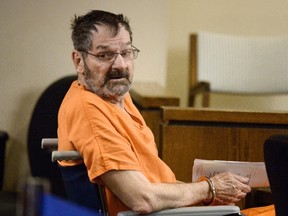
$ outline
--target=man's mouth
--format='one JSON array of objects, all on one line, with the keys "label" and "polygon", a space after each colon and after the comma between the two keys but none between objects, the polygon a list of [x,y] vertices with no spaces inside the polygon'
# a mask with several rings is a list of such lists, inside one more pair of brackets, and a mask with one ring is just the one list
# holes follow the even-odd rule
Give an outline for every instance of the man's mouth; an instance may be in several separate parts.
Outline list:
[{"label": "man's mouth", "polygon": [[127,79],[124,77],[110,77],[109,80],[112,81],[123,81]]},{"label": "man's mouth", "polygon": [[125,77],[120,76],[116,76],[114,77],[110,77],[110,79],[121,79]]},{"label": "man's mouth", "polygon": [[128,72],[124,71],[123,72],[117,71],[112,71],[109,73],[108,74],[106,78],[107,82],[108,80],[115,81],[120,81],[129,80],[129,77]]}]

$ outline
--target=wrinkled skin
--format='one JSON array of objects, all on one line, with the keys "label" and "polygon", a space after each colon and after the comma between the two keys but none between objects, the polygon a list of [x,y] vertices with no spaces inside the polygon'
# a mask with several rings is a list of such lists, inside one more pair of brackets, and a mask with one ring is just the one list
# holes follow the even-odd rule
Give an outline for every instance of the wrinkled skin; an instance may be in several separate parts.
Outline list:
[{"label": "wrinkled skin", "polygon": [[216,190],[216,199],[214,203],[216,205],[233,205],[237,202],[239,201],[246,196],[246,194],[250,192],[251,190],[250,186],[248,186],[249,178],[237,175],[234,175],[230,173],[221,173],[211,178],[215,186]]}]

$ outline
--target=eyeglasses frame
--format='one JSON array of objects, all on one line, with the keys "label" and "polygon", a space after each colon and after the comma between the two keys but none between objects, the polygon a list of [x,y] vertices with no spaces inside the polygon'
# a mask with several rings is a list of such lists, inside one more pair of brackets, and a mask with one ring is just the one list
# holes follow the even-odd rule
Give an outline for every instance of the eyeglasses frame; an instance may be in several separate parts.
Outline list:
[{"label": "eyeglasses frame", "polygon": [[[106,63],[107,63],[115,61],[117,55],[121,55],[121,57],[125,60],[133,60],[137,58],[138,57],[138,53],[141,51],[139,49],[132,45],[132,49],[131,47],[133,54],[134,58],[132,59],[124,59],[126,58],[122,57],[121,52],[114,52],[114,55],[112,59],[108,61],[104,61],[99,59],[99,55],[94,54],[87,51],[81,50],[77,50],[80,52],[82,52],[92,56],[96,57],[96,58],[99,62]],[[136,54],[135,56],[135,52],[136,50]]]}]

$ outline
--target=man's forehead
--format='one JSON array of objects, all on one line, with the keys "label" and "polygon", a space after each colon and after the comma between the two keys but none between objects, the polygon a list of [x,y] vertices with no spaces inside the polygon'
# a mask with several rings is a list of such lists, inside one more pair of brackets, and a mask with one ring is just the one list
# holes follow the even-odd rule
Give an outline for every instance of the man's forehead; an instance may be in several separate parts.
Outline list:
[{"label": "man's forehead", "polygon": [[123,26],[121,27],[120,28],[116,35],[115,34],[109,27],[105,26],[98,26],[101,28],[97,28],[98,30],[97,32],[93,31],[92,36],[93,34],[93,47],[97,48],[107,48],[111,46],[117,45],[126,46],[131,45],[130,37],[129,33]]},{"label": "man's forehead", "polygon": [[130,35],[128,31],[126,30],[124,26],[120,25],[119,24],[119,28],[117,29],[107,25],[98,25],[100,24],[96,25],[95,26],[97,30],[92,30],[92,35],[98,37],[96,36],[104,35],[106,37],[118,37],[116,36],[121,35],[125,34],[129,36],[127,37],[130,37]]}]

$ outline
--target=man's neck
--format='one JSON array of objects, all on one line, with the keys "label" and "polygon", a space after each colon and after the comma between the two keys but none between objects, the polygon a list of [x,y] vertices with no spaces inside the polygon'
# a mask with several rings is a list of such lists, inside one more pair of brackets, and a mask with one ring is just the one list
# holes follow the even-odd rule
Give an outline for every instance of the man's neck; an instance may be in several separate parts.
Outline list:
[{"label": "man's neck", "polygon": [[114,104],[120,108],[124,110],[124,96],[121,96],[121,100],[118,96],[117,99],[118,100],[109,99],[105,99],[107,100],[111,103]]},{"label": "man's neck", "polygon": [[[97,94],[100,97],[105,100],[110,102],[110,103],[114,104],[120,108],[124,110],[124,99],[125,95],[117,96],[104,97],[100,95]],[[96,94],[92,89],[90,89],[88,85],[87,85],[83,79],[84,78],[80,79],[82,78],[78,76],[78,83],[82,85],[88,90],[94,92]]]}]

